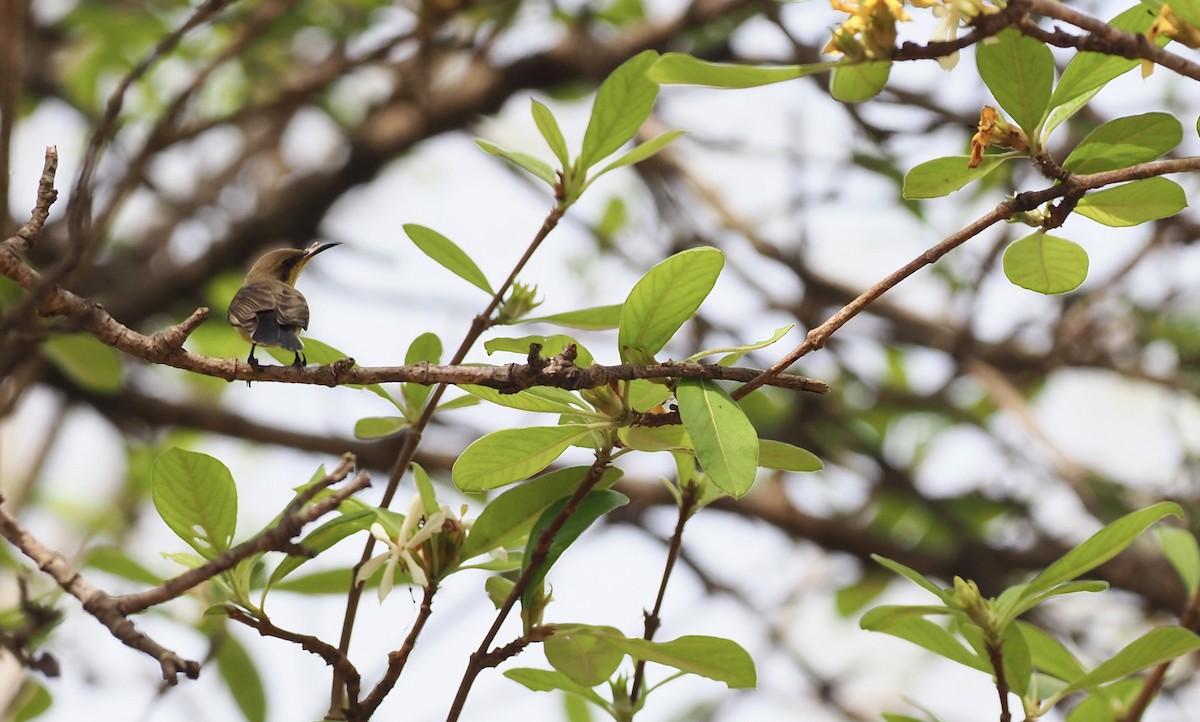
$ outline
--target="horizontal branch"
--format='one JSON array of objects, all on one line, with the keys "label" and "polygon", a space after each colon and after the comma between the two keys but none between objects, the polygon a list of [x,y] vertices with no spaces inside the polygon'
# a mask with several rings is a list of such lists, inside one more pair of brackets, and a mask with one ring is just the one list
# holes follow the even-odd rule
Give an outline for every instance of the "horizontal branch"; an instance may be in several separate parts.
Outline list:
[{"label": "horizontal branch", "polygon": [[[209,308],[199,308],[183,322],[150,335],[143,335],[118,322],[102,306],[55,285],[44,293],[37,306],[42,315],[69,317],[105,344],[144,360],[230,381],[265,381],[329,386],[405,382],[432,385],[441,383],[482,385],[510,393],[537,386],[552,386],[573,390],[597,388],[615,381],[638,379],[695,378],[745,382],[761,374],[759,370],[694,363],[666,363],[642,366],[626,365],[579,367],[562,358],[499,366],[446,366],[423,364],[388,367],[357,367],[351,357],[314,369],[270,366],[256,369],[244,361],[206,357],[181,348],[188,336],[210,316]],[[39,287],[41,276],[6,248],[0,247],[0,272],[28,290]],[[823,381],[785,373],[771,381],[774,386],[817,393],[828,393],[828,387]]]}]

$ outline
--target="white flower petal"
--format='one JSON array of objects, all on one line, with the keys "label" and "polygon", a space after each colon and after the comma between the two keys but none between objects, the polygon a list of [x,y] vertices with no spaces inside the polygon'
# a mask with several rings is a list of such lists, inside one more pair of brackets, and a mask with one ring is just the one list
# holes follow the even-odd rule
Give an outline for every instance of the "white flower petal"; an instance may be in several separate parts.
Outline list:
[{"label": "white flower petal", "polygon": [[376,571],[385,563],[389,561],[391,557],[390,553],[377,555],[366,562],[361,566],[355,578],[355,582],[358,584],[364,583],[373,576]]}]

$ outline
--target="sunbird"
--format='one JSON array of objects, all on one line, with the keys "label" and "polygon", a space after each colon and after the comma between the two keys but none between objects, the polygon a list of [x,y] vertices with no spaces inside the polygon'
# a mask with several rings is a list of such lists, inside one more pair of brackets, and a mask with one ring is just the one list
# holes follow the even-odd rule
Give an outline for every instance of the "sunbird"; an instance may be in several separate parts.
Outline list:
[{"label": "sunbird", "polygon": [[263,367],[255,357],[256,346],[279,347],[295,353],[294,368],[307,365],[299,332],[307,329],[310,315],[309,307],[305,297],[294,287],[299,275],[307,263],[320,252],[341,244],[334,242],[323,243],[315,242],[303,250],[286,248],[268,252],[253,265],[245,278],[244,283],[231,300],[227,317],[228,321],[251,346],[247,362],[257,370]]}]

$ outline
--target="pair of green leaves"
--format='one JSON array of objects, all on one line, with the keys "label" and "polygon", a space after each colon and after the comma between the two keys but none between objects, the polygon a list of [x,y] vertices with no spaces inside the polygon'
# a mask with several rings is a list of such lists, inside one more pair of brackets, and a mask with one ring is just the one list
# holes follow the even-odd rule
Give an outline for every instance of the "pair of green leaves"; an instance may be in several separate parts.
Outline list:
[{"label": "pair of green leaves", "polygon": [[532,114],[536,125],[559,164],[558,170],[536,157],[520,152],[508,150],[479,138],[475,142],[487,152],[507,159],[558,190],[561,182],[561,206],[567,207],[577,200],[592,182],[612,170],[637,163],[652,156],[683,133],[678,130],[668,131],[630,150],[592,175],[589,171],[632,139],[649,115],[657,98],[658,84],[647,76],[647,71],[659,58],[657,51],[647,50],[631,58],[620,66],[601,84],[595,99],[579,155],[572,159],[563,133],[549,108],[536,100],[532,101]]},{"label": "pair of green leaves", "polygon": [[[1108,587],[1104,582],[1074,580],[1111,559],[1131,545],[1150,526],[1168,515],[1184,516],[1178,504],[1163,502],[1121,517],[1075,547],[1028,582],[1008,588],[996,598],[977,601],[986,608],[990,628],[983,628],[965,609],[970,606],[961,590],[944,589],[914,570],[887,558],[874,557],[879,563],[924,588],[936,597],[941,605],[883,606],[870,610],[859,622],[864,629],[880,631],[906,640],[956,662],[989,674],[994,672],[985,639],[1000,639],[1008,685],[1042,714],[1069,693],[1092,690],[1143,669],[1200,648],[1200,637],[1178,626],[1153,629],[1089,672],[1060,641],[1034,626],[1016,619],[1050,597],[1077,592],[1098,592]],[[1166,533],[1168,556],[1192,589],[1200,582],[1200,552],[1192,535],[1178,530]],[[967,646],[942,626],[925,618],[936,615],[948,615]],[[1045,681],[1035,690],[1032,679],[1035,671],[1058,681],[1048,689]]]}]

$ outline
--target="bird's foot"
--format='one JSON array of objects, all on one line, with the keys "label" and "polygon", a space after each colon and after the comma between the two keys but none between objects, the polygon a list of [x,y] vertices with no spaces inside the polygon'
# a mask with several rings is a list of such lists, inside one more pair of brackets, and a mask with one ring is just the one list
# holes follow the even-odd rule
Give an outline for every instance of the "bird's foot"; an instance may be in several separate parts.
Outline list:
[{"label": "bird's foot", "polygon": [[295,368],[304,368],[307,364],[306,358],[302,353],[296,352],[294,360],[291,365]]}]

